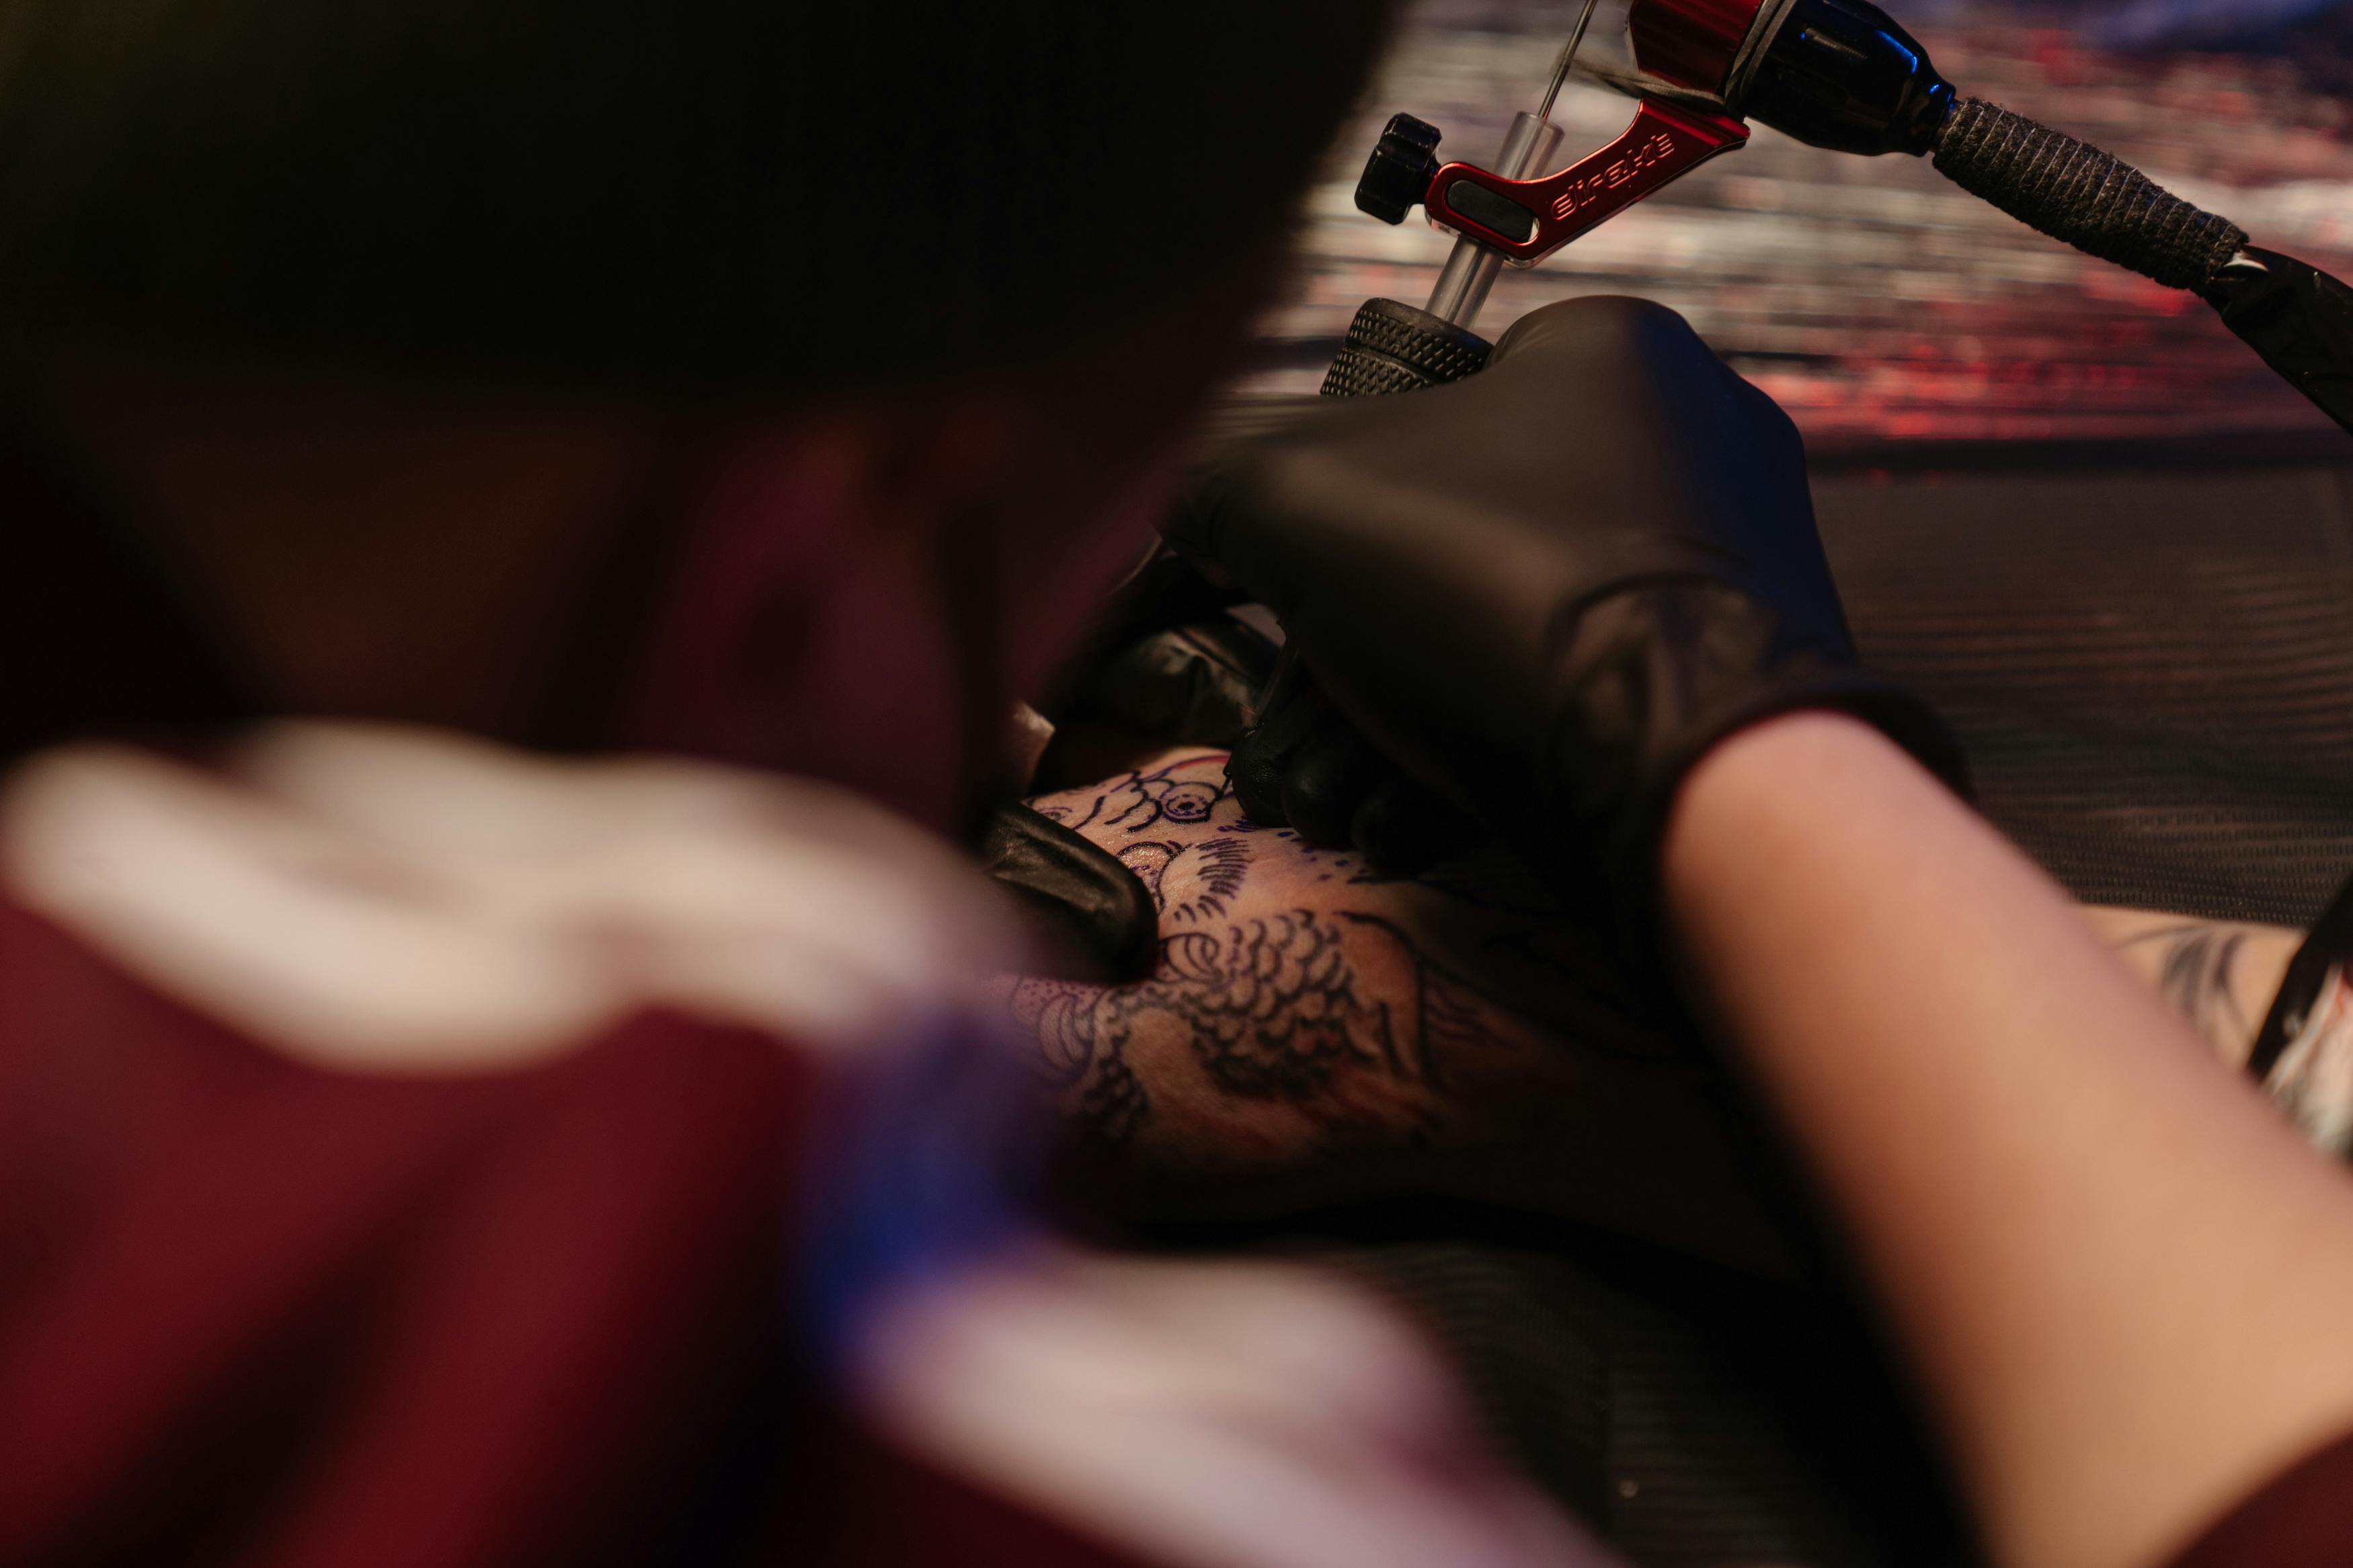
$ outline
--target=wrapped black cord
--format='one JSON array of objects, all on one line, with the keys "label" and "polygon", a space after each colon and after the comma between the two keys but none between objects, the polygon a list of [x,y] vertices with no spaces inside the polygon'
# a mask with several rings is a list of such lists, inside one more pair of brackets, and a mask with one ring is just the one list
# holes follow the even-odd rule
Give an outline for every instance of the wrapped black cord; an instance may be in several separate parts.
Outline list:
[{"label": "wrapped black cord", "polygon": [[2198,292],[2220,311],[2225,323],[2300,393],[2347,430],[2353,431],[2353,289],[2304,262],[2253,247],[2237,225],[2172,195],[2122,160],[2023,117],[1977,99],[1959,101],[1935,142],[1934,165],[1958,185],[2046,235],[2168,286]]},{"label": "wrapped black cord", "polygon": [[2118,158],[1998,106],[1973,99],[1961,100],[1946,124],[1934,153],[1935,167],[1957,184],[2048,236],[2172,288],[2205,289],[2249,241],[2236,225],[2175,197]]}]

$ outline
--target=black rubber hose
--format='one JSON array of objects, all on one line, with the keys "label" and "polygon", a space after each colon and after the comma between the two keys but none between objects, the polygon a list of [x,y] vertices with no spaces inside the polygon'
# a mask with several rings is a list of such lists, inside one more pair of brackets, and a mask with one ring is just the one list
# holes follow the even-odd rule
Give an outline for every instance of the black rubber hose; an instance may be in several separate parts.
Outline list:
[{"label": "black rubber hose", "polygon": [[1934,151],[1935,166],[1958,185],[2046,235],[2170,287],[2202,290],[2209,287],[2249,241],[2236,225],[2174,196],[2116,157],[1995,105],[1974,99],[1961,100],[1947,121]]},{"label": "black rubber hose", "polygon": [[2349,432],[2353,432],[2353,287],[2295,258],[2249,246],[2203,292],[2227,325],[2305,396]]}]

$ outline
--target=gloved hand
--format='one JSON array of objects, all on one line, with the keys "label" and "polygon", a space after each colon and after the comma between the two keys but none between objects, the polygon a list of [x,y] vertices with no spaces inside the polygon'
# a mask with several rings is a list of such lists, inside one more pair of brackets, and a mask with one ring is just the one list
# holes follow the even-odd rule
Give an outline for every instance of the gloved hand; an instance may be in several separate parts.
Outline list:
[{"label": "gloved hand", "polygon": [[1094,728],[1116,731],[1124,749],[1147,742],[1231,749],[1247,732],[1255,716],[1253,703],[1273,668],[1277,651],[1266,638],[1227,614],[1240,595],[1208,584],[1191,564],[1165,549],[1144,565],[1116,594],[1087,650],[1075,660],[1051,717],[1061,730]]},{"label": "gloved hand", "polygon": [[[1225,614],[1236,595],[1212,588],[1183,560],[1164,551],[1137,572],[1108,605],[1102,629],[1073,664],[1060,700],[1052,704],[1054,734],[1032,777],[1008,782],[1008,795],[1095,782],[1150,742],[1231,748],[1249,729],[1254,699],[1275,662],[1272,645]],[[1010,798],[984,818],[973,847],[983,868],[1013,896],[1039,931],[1038,961],[1059,977],[1105,984],[1137,981],[1150,973],[1158,952],[1158,911],[1143,883],[1113,854]]]},{"label": "gloved hand", "polygon": [[1227,775],[1246,814],[1265,826],[1288,826],[1311,846],[1353,849],[1371,869],[1394,876],[1412,876],[1476,843],[1478,826],[1461,808],[1399,768],[1374,747],[1324,692],[1303,661],[1286,660],[1258,704],[1260,723],[1232,747]]},{"label": "gloved hand", "polygon": [[1095,984],[1125,984],[1148,975],[1158,952],[1158,914],[1149,891],[1117,857],[1018,802],[996,808],[983,819],[973,851],[983,871],[998,883],[1034,924],[1033,961],[1045,974]]},{"label": "gloved hand", "polygon": [[[1677,786],[1705,752],[1741,728],[1798,708],[1843,709],[1878,725],[1958,787],[1964,768],[1948,731],[1916,700],[1862,671],[1816,531],[1799,435],[1778,407],[1719,361],[1677,315],[1635,300],[1583,300],[1535,311],[1503,338],[1487,371],[1462,383],[1398,397],[1335,405],[1234,452],[1166,528],[1172,545],[1234,580],[1274,611],[1330,701],[1408,773],[1491,823],[1521,850],[1571,872],[1600,871],[1615,898],[1646,914],[1654,908],[1660,842]],[[1349,772],[1380,788],[1377,770],[1324,759],[1336,742],[1299,747],[1295,764]]]}]

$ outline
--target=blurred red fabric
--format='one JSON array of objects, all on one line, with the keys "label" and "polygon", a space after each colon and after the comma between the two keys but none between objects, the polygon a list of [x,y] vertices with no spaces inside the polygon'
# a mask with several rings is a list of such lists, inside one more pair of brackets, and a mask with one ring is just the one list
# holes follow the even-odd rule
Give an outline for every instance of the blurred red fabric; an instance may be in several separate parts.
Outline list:
[{"label": "blurred red fabric", "polygon": [[2353,1436],[2327,1447],[2289,1470],[2238,1509],[2175,1563],[2174,1568],[2337,1568],[2353,1558]]},{"label": "blurred red fabric", "polygon": [[786,1043],[659,1013],[638,1017],[539,1070],[489,1079],[405,1080],[332,1076],[292,1065],[135,984],[37,917],[0,905],[0,1563],[237,1563],[283,1565],[757,1562],[1095,1564],[1117,1559],[872,1443],[830,1403],[792,1350],[793,1173],[818,1101],[816,1073]]}]

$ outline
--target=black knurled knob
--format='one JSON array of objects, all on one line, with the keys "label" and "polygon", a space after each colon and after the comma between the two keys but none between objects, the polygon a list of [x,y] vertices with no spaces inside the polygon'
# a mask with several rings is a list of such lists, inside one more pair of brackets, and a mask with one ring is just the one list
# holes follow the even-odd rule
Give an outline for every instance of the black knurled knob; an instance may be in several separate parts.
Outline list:
[{"label": "black knurled knob", "polygon": [[1401,114],[1392,117],[1365,169],[1356,189],[1356,203],[1360,210],[1392,226],[1402,224],[1414,206],[1420,205],[1440,166],[1436,152],[1441,139],[1440,130],[1411,116]]},{"label": "black knurled knob", "polygon": [[1485,368],[1493,345],[1478,335],[1423,310],[1395,300],[1375,299],[1361,307],[1350,327],[1345,343],[1327,374],[1322,395],[1332,397],[1387,396],[1460,381]]}]

